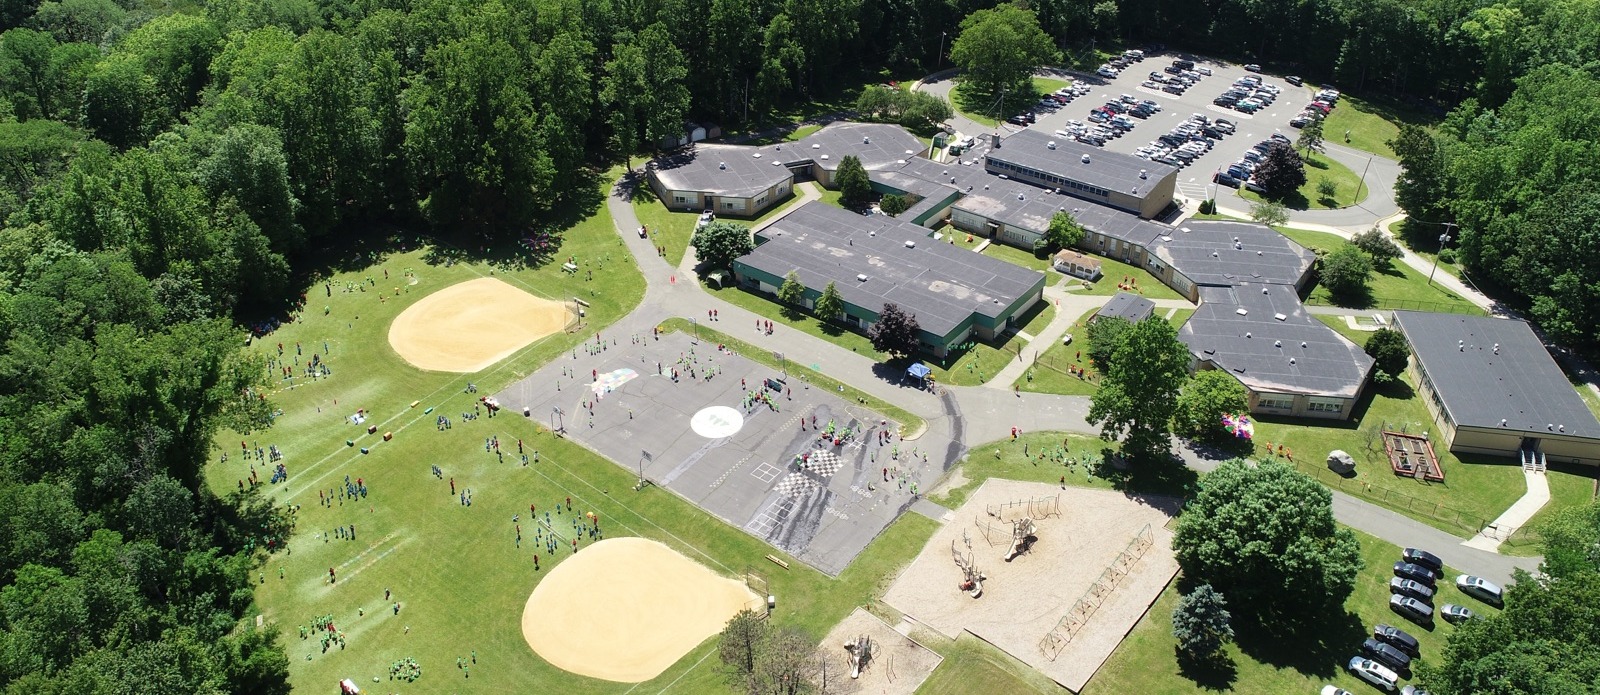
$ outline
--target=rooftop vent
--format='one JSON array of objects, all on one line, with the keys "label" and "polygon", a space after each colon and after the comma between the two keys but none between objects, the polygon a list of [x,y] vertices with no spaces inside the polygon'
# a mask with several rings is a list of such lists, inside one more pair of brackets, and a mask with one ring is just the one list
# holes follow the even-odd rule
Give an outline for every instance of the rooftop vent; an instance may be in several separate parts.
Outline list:
[{"label": "rooftop vent", "polygon": [[1281,340],[1275,340],[1274,343],[1274,347],[1282,349],[1282,345]]},{"label": "rooftop vent", "polygon": [[1286,321],[1287,317],[1284,313],[1275,313],[1274,318],[1279,321]]},{"label": "rooftop vent", "polygon": [[1300,347],[1305,350],[1308,346],[1307,342],[1302,341],[1301,345]]},{"label": "rooftop vent", "polygon": [[1212,257],[1215,258],[1219,257],[1219,254],[1215,251],[1214,250],[1211,254]]},{"label": "rooftop vent", "polygon": [[870,141],[868,136],[863,136],[862,140],[863,144],[870,144]]},{"label": "rooftop vent", "polygon": [[1236,310],[1236,314],[1240,316],[1248,316],[1249,310],[1245,308],[1241,307]]},{"label": "rooftop vent", "polygon": [[1262,295],[1268,295],[1270,290],[1266,287],[1262,287],[1261,291]]},{"label": "rooftop vent", "polygon": [[950,182],[951,184],[955,184],[957,183],[957,179],[955,177],[951,177]]},{"label": "rooftop vent", "polygon": [[757,159],[761,158],[762,155],[758,152],[752,154],[753,158],[757,158]]},{"label": "rooftop vent", "polygon": [[823,154],[819,156],[821,160],[827,160],[829,159],[829,155],[827,154]]},{"label": "rooftop vent", "polygon": [[1141,168],[1140,173],[1140,180],[1147,179],[1147,170]]},{"label": "rooftop vent", "polygon": [[1257,253],[1258,257],[1262,256],[1264,255],[1262,251],[1258,250]]},{"label": "rooftop vent", "polygon": [[864,274],[858,274],[856,279],[861,282],[865,282],[868,278],[868,276]]},{"label": "rooftop vent", "polygon": [[1292,365],[1296,364],[1296,362],[1297,362],[1295,358],[1291,357],[1288,362]]},{"label": "rooftop vent", "polygon": [[775,166],[782,166],[782,162],[781,162],[777,160],[773,160],[772,159],[771,164]]},{"label": "rooftop vent", "polygon": [[1089,154],[1086,153],[1081,156],[1081,162],[1085,164],[1090,163],[1091,159]]},{"label": "rooftop vent", "polygon": [[1503,418],[1500,422],[1500,426],[1502,426],[1502,427],[1507,425],[1508,421],[1507,419]]},{"label": "rooftop vent", "polygon": [[818,143],[813,143],[811,146],[812,149],[820,149],[820,144]]},{"label": "rooftop vent", "polygon": [[1187,227],[1180,227],[1181,231],[1185,233],[1190,233],[1191,229]]},{"label": "rooftop vent", "polygon": [[721,162],[720,164],[719,162],[719,169],[726,170],[727,166],[725,162]]},{"label": "rooftop vent", "polygon": [[1017,200],[1021,201],[1025,200],[1025,196],[1021,193],[1020,192],[1017,196]]},{"label": "rooftop vent", "polygon": [[1493,353],[1497,355],[1499,354],[1500,346],[1497,342],[1493,346]]},{"label": "rooftop vent", "polygon": [[909,249],[914,248],[916,244],[914,240],[906,240],[904,243],[905,247]]},{"label": "rooftop vent", "polygon": [[1048,149],[1053,150],[1057,149],[1057,145],[1054,141],[1050,141],[1046,144]]}]

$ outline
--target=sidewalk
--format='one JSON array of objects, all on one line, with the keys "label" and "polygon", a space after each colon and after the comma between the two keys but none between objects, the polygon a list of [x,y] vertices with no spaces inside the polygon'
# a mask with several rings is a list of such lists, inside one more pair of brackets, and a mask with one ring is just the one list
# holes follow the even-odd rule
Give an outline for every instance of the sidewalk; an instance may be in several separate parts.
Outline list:
[{"label": "sidewalk", "polygon": [[1059,290],[1052,286],[1045,289],[1045,299],[1056,304],[1056,315],[1049,324],[1030,340],[1027,346],[1020,351],[1024,353],[1029,350],[1033,351],[1032,359],[1025,353],[1018,359],[1012,360],[989,380],[982,385],[987,388],[1010,391],[1013,383],[1031,367],[1034,359],[1052,346],[1070,329],[1073,324],[1109,301],[1109,296],[1078,295]]},{"label": "sidewalk", "polygon": [[1503,513],[1471,539],[1465,541],[1462,545],[1490,552],[1498,552],[1499,547],[1509,535],[1528,523],[1533,517],[1550,499],[1548,480],[1544,474],[1524,469],[1524,474],[1527,487],[1525,494]]}]

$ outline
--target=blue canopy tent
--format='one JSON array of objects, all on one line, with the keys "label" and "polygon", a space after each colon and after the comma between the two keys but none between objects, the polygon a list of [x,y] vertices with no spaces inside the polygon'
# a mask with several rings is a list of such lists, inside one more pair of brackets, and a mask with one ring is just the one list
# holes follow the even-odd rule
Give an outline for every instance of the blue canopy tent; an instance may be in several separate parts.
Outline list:
[{"label": "blue canopy tent", "polygon": [[910,366],[907,371],[908,375],[920,379],[926,379],[931,373],[931,369],[927,366],[921,363],[917,363]]}]

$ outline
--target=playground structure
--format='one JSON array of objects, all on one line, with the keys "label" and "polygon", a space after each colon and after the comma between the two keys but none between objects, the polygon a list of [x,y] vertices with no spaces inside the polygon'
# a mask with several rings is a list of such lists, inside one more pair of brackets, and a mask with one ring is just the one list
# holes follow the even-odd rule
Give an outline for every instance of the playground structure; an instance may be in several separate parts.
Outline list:
[{"label": "playground structure", "polygon": [[1005,562],[1010,562],[1017,557],[1031,548],[1033,542],[1037,540],[1036,534],[1037,530],[1032,517],[1024,517],[1013,522],[1012,543],[1011,548],[1003,558]]},{"label": "playground structure", "polygon": [[[1038,531],[1034,521],[1061,517],[1060,494],[1014,499],[1003,503],[985,505],[985,517],[974,518],[974,524],[991,547],[1006,544],[1012,551],[1016,551],[1018,530],[1016,523],[1024,519],[1028,521],[1027,536],[1035,536]],[[1008,534],[987,519],[997,519],[1001,524],[1010,523],[1013,527]],[[1005,558],[1008,563],[1017,553],[1011,552]]]},{"label": "playground structure", "polygon": [[1052,630],[1039,640],[1040,653],[1053,662],[1105,601],[1117,588],[1154,542],[1154,537],[1151,525],[1146,524],[1102,572],[1090,586],[1072,605]]},{"label": "playground structure", "polygon": [[983,590],[982,582],[988,578],[976,568],[969,535],[964,530],[962,540],[966,547],[967,552],[964,556],[956,546],[955,541],[951,542],[952,555],[956,564],[963,572],[963,579],[959,586],[961,590],[969,593],[971,597],[975,599],[981,597]]},{"label": "playground structure", "polygon": [[[953,639],[966,632],[993,645],[1069,689],[1080,691],[1177,573],[1168,524],[1182,506],[1177,499],[1115,492],[991,478],[970,494],[967,503],[956,509],[885,593],[882,601],[912,623]],[[1010,551],[1021,519],[1032,519],[1037,537],[1049,539],[1048,552],[1024,553],[1012,562],[997,562],[979,567],[987,577],[981,602],[949,590],[966,575],[947,553],[960,549],[974,527],[989,526],[995,557]],[[1070,631],[1070,638],[1053,647],[1054,659],[1040,647],[1047,635],[1059,629]],[[1063,612],[1082,599],[1078,622],[1063,627]],[[1059,506],[1059,515],[1042,518],[1041,497],[1051,507]],[[855,635],[840,632],[834,645]],[[1035,501],[1033,512],[1041,516],[1029,516],[1028,498]]]},{"label": "playground structure", "polygon": [[873,649],[873,644],[870,638],[863,634],[849,641],[845,642],[843,646],[847,653],[850,666],[850,672],[852,680],[858,680],[864,667],[871,657]]},{"label": "playground structure", "polygon": [[1441,482],[1445,480],[1444,474],[1428,437],[1392,431],[1386,429],[1381,432],[1384,448],[1395,475],[1411,477],[1419,481],[1434,482]]}]

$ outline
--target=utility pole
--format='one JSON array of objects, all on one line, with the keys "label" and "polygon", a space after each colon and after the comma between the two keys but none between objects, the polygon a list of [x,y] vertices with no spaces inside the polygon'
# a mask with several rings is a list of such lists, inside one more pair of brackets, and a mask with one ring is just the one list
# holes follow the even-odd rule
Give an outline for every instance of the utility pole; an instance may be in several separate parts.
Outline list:
[{"label": "utility pole", "polygon": [[942,70],[942,53],[943,55],[942,46],[944,41],[947,36],[947,32],[941,32],[941,37],[939,43],[939,48],[937,57],[938,61],[936,71]]},{"label": "utility pole", "polygon": [[1354,199],[1359,200],[1361,191],[1364,184],[1364,179],[1370,167],[1372,160],[1370,156],[1368,161],[1364,168],[1358,184],[1357,190],[1354,194]]}]

